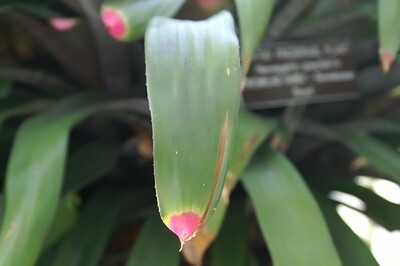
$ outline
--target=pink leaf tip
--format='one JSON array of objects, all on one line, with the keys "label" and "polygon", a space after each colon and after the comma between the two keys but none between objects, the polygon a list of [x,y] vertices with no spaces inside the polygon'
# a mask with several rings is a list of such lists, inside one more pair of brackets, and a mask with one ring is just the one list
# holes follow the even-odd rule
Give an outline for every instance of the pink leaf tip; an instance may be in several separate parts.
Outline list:
[{"label": "pink leaf tip", "polygon": [[189,240],[196,235],[196,233],[199,228],[201,224],[201,217],[198,215],[192,212],[185,212],[180,214],[171,216],[168,222],[167,227],[178,236],[181,242],[182,243]]},{"label": "pink leaf tip", "polygon": [[121,39],[125,36],[127,31],[126,28],[126,24],[122,15],[116,10],[109,8],[105,8],[102,12],[101,16],[103,23],[106,27],[108,31],[111,36],[117,39]]},{"label": "pink leaf tip", "polygon": [[77,19],[75,18],[61,18],[53,17],[55,18],[50,18],[48,21],[51,26],[55,29],[59,31],[67,31],[73,29],[77,24]]},{"label": "pink leaf tip", "polygon": [[384,51],[380,51],[380,59],[383,72],[386,73],[388,72],[391,66],[394,61],[395,57],[393,53],[391,52]]}]

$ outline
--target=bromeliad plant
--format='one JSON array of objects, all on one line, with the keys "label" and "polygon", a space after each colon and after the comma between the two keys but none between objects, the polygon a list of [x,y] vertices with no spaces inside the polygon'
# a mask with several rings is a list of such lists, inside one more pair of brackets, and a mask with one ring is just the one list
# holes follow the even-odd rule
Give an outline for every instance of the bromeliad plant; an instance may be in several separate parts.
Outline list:
[{"label": "bromeliad plant", "polygon": [[[399,47],[398,31],[394,25],[398,7],[397,1],[353,1],[340,9],[333,1],[287,1],[245,0],[169,1],[151,0],[107,0],[103,2],[84,0],[14,0],[0,3],[0,134],[0,265],[20,266],[115,265],[278,265],[378,265],[365,244],[353,233],[336,212],[337,200],[328,197],[330,191],[339,191],[356,196],[365,203],[366,209],[358,210],[388,230],[400,230],[399,205],[386,201],[370,190],[356,185],[353,180],[357,174],[367,174],[399,182],[400,156],[397,150],[400,128],[398,119],[386,117],[398,113],[398,91],[394,87],[400,83],[395,57]],[[366,108],[346,108],[346,104],[325,104],[308,107],[303,120],[297,107],[277,109],[257,115],[246,110],[240,99],[253,54],[263,38],[267,41],[353,36],[359,72],[359,85]],[[56,27],[54,21],[74,21],[73,28]],[[378,50],[383,68],[391,70],[384,76],[378,65]],[[380,92],[380,98],[367,99],[370,91]],[[332,113],[341,115],[340,120],[329,117]],[[272,25],[266,30],[270,16]]]}]

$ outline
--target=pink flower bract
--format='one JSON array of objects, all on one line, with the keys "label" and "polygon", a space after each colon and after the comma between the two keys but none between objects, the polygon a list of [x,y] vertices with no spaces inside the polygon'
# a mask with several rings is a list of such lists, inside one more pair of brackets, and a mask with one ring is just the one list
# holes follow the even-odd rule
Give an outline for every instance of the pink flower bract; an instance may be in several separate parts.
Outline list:
[{"label": "pink flower bract", "polygon": [[102,19],[102,20],[108,31],[111,36],[117,39],[121,39],[126,33],[126,24],[123,17],[122,16],[118,11],[108,8],[107,8],[103,10],[101,15]]}]

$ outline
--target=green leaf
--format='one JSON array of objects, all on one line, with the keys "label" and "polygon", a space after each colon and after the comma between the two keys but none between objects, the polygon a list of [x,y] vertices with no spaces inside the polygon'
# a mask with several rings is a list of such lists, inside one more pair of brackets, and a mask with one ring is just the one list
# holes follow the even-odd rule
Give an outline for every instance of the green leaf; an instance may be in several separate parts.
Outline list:
[{"label": "green leaf", "polygon": [[400,1],[396,0],[378,0],[378,23],[379,39],[380,45],[379,50],[382,68],[384,72],[388,72],[396,56],[396,54],[400,47],[400,30],[398,26],[399,21],[398,20],[400,12]]},{"label": "green leaf", "polygon": [[329,140],[337,140],[338,138],[331,128],[322,124],[307,120],[302,120],[297,130],[303,134],[304,134],[319,138],[325,138]]},{"label": "green leaf", "polygon": [[60,194],[69,132],[72,126],[87,116],[100,109],[105,107],[110,99],[109,95],[84,94],[68,98],[51,109],[25,121],[18,130],[11,153],[6,175],[5,188],[5,194],[6,206],[2,228],[0,234],[0,265],[19,266],[24,265],[28,266],[34,264],[44,240],[47,231],[55,214]]},{"label": "green leaf", "polygon": [[4,196],[1,192],[0,197],[0,227],[1,227],[3,219],[4,213],[4,208],[5,204],[4,200]]},{"label": "green leaf", "polygon": [[224,11],[205,21],[195,22],[161,18],[156,18],[151,22],[147,32],[145,41],[147,86],[152,119],[155,175],[156,190],[161,217],[166,225],[179,236],[182,242],[191,238],[209,219],[219,200],[224,182],[228,162],[231,152],[232,143],[239,106],[241,71],[240,66],[238,41],[234,31],[233,18],[228,12]]},{"label": "green leaf", "polygon": [[213,245],[211,255],[211,265],[219,265],[242,266],[248,265],[247,259],[246,234],[246,215],[244,209],[244,207],[239,204],[232,204],[229,209],[226,216],[225,221],[221,230],[218,237]]},{"label": "green leaf", "polygon": [[261,117],[246,111],[239,111],[238,123],[235,136],[235,141],[228,170],[226,185],[230,192],[234,188],[239,178],[243,173],[257,149],[265,139],[278,125],[278,121],[271,118]]},{"label": "green leaf", "polygon": [[345,145],[355,153],[363,157],[374,167],[378,170],[389,175],[398,182],[400,182],[400,153],[383,142],[368,135],[363,131],[378,131],[377,128],[381,127],[380,131],[397,132],[398,126],[394,123],[381,121],[379,122],[376,121],[368,125],[368,122],[361,122],[357,125],[356,121],[354,127],[347,124],[338,125],[335,129],[333,129],[317,123],[309,122],[303,122],[300,129],[303,133],[318,136],[322,136],[329,139],[342,142]]},{"label": "green leaf", "polygon": [[49,100],[41,99],[36,99],[28,98],[22,97],[24,98],[5,98],[0,100],[0,125],[6,120],[11,117],[21,115],[25,115],[29,114],[34,113],[45,108],[49,106],[51,102]]},{"label": "green leaf", "polygon": [[83,188],[92,182],[100,178],[114,166],[118,158],[119,153],[119,149],[118,145],[98,142],[94,142],[86,145],[72,154],[71,158],[68,162],[64,186],[63,190],[67,192],[70,191],[77,191]]},{"label": "green leaf", "polygon": [[101,14],[103,23],[107,27],[109,34],[117,40],[128,41],[132,41],[143,37],[149,22],[152,18],[157,16],[170,17],[176,13],[186,0],[149,0],[145,1],[141,0],[106,0],[102,5],[102,14]]},{"label": "green leaf", "polygon": [[53,221],[51,226],[46,237],[44,245],[44,249],[51,246],[55,243],[69,230],[70,230],[75,223],[78,219],[78,206],[79,199],[76,194],[71,193],[66,195],[61,199]]},{"label": "green leaf", "polygon": [[[93,197],[84,210],[77,224],[67,236],[55,252],[52,265],[63,266],[92,266],[99,265],[99,261],[111,235],[119,224],[123,211],[127,211],[127,198],[120,196],[116,193],[112,193],[107,191],[101,191]],[[130,211],[134,210],[131,206]]]},{"label": "green leaf", "polygon": [[337,130],[336,132],[341,141],[349,148],[354,152],[360,156],[364,157],[370,164],[378,170],[389,175],[393,178],[398,182],[400,182],[400,153],[394,149],[386,145],[382,142],[362,132],[358,132],[353,130]]},{"label": "green leaf", "polygon": [[9,157],[9,156],[17,129],[14,125],[12,126],[5,125],[1,126],[0,124],[0,175],[3,179],[5,175],[6,170]]},{"label": "green leaf", "polygon": [[188,261],[195,265],[201,264],[205,252],[217,236],[225,216],[226,210],[229,203],[229,195],[236,185],[240,177],[247,166],[251,158],[259,146],[277,125],[277,121],[273,119],[262,118],[247,111],[241,110],[238,117],[238,124],[236,128],[235,137],[231,159],[229,163],[227,174],[223,190],[222,198],[219,202],[214,213],[209,222],[205,225],[204,229],[197,233],[196,237],[187,242],[183,248],[183,253]]},{"label": "green leaf", "polygon": [[144,225],[138,238],[135,242],[127,263],[126,266],[149,266],[158,265],[179,266],[179,254],[177,249],[180,245],[173,236],[162,224],[157,214],[155,213],[149,217]]},{"label": "green leaf", "polygon": [[241,51],[243,69],[244,76],[249,70],[253,55],[255,51],[263,37],[267,27],[275,2],[275,0],[235,0],[236,8],[238,13],[240,29]]},{"label": "green leaf", "polygon": [[397,121],[393,121],[389,119],[380,119],[370,118],[366,118],[364,119],[353,120],[346,122],[342,123],[336,127],[338,128],[351,130],[355,130],[364,131],[370,133],[374,133],[395,134],[399,134],[400,132],[400,125]]},{"label": "green leaf", "polygon": [[252,161],[241,179],[254,205],[258,222],[273,259],[274,265],[278,266],[293,265],[303,266],[316,265],[341,265],[341,263],[322,215],[315,200],[299,174],[287,159],[278,152],[261,150]]},{"label": "green leaf", "polygon": [[318,196],[318,201],[320,204],[330,230],[330,231],[343,263],[343,266],[352,266],[356,265],[371,266],[377,266],[379,265],[375,259],[372,255],[365,243],[361,241],[358,237],[344,222],[337,213],[335,208],[337,204],[334,204],[327,199],[322,196]]}]

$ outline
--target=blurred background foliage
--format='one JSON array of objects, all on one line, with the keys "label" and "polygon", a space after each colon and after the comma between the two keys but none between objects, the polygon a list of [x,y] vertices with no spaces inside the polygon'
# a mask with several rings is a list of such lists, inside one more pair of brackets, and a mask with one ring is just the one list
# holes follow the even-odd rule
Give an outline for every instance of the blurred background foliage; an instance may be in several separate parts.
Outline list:
[{"label": "blurred background foliage", "polygon": [[[180,254],[178,240],[163,226],[157,214],[153,174],[151,126],[145,87],[144,45],[142,36],[120,43],[109,36],[100,19],[101,0],[2,0],[0,6],[0,266],[43,265],[206,265],[338,265],[337,253],[343,265],[378,265],[367,245],[343,221],[336,210],[338,204],[344,204],[367,216],[375,223],[390,231],[400,230],[399,204],[386,200],[372,190],[371,180],[384,179],[398,184],[400,180],[400,118],[400,64],[396,60],[400,39],[399,24],[378,10],[392,10],[397,17],[400,13],[398,1],[348,0],[278,0],[269,5],[270,11],[261,9],[258,13],[245,13],[242,1],[216,0],[185,1],[175,17],[182,19],[201,20],[225,8],[234,14],[243,46],[252,51],[254,44],[282,41],[345,38],[352,40],[352,51],[356,62],[358,99],[348,101],[258,110],[258,116],[242,113],[237,132],[238,138],[232,160],[241,162],[237,168],[231,163],[230,170],[236,175],[233,179],[228,176],[223,194],[214,219]],[[334,190],[357,197],[364,204],[360,208],[331,195]],[[267,23],[269,11],[271,16],[267,31],[245,28],[246,19],[256,27]],[[390,69],[385,64],[387,51],[393,55]],[[369,185],[359,182],[361,176],[371,177]],[[147,19],[156,14],[150,10]]]}]

